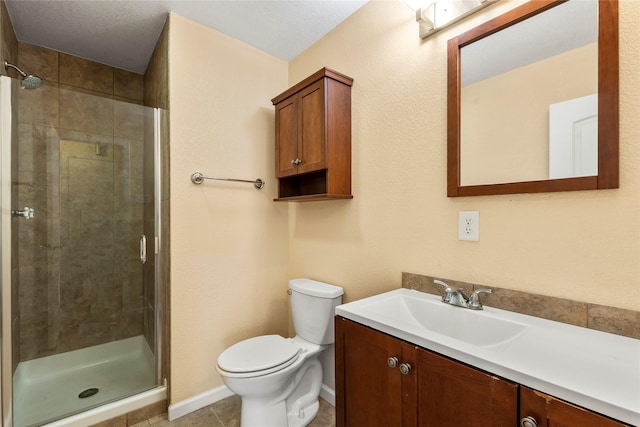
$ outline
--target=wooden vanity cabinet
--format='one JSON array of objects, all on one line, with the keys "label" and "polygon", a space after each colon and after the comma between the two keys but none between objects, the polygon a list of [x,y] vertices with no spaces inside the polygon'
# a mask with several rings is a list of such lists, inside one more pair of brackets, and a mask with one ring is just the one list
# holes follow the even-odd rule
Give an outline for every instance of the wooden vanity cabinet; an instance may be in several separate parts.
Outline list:
[{"label": "wooden vanity cabinet", "polygon": [[352,198],[351,191],[351,87],[354,79],[327,68],[324,68],[272,99],[275,108],[276,154],[276,176],[278,180],[278,197],[275,201],[295,201]]},{"label": "wooden vanity cabinet", "polygon": [[[413,427],[417,426],[424,427],[512,427],[517,425],[518,388],[515,384],[392,337],[341,317],[336,317],[336,414],[338,427]],[[396,367],[389,363],[389,358],[397,358]]]},{"label": "wooden vanity cabinet", "polygon": [[[531,417],[536,421],[537,427],[626,427],[627,425],[600,415],[558,399],[547,394],[536,391],[524,386],[520,386],[520,415],[522,418]],[[524,423],[525,427],[530,427]]]},{"label": "wooden vanity cabinet", "polygon": [[[488,427],[629,427],[627,425],[558,399],[437,354],[336,315],[335,322],[336,391],[336,427]],[[521,423],[522,418],[532,416],[535,422]]]}]

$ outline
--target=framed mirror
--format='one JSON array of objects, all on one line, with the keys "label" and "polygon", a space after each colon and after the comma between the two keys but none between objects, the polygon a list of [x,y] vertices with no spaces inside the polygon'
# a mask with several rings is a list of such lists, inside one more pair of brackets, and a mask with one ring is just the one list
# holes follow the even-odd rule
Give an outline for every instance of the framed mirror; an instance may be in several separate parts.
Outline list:
[{"label": "framed mirror", "polygon": [[448,161],[447,193],[449,197],[586,190],[619,188],[618,73],[618,0],[535,0],[524,4],[448,41]]}]

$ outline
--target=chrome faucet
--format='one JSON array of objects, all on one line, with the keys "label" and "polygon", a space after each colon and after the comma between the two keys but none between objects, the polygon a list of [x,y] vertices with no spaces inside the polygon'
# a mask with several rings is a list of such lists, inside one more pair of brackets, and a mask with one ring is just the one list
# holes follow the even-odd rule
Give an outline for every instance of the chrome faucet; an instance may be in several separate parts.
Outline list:
[{"label": "chrome faucet", "polygon": [[492,293],[492,289],[479,289],[474,291],[468,298],[461,287],[460,289],[454,291],[448,284],[435,278],[434,283],[443,287],[444,289],[445,295],[443,295],[442,300],[445,303],[461,307],[476,310],[482,310],[483,307],[479,299],[479,293]]}]

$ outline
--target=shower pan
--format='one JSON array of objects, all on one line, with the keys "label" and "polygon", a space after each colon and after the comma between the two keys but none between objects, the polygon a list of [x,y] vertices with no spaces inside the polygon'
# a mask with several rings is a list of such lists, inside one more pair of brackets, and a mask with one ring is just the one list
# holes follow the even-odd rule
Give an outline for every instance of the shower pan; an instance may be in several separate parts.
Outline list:
[{"label": "shower pan", "polygon": [[2,427],[90,425],[166,398],[162,368],[163,284],[159,277],[158,255],[162,249],[161,232],[160,146],[162,110],[68,89],[43,85],[23,92],[26,73],[16,68],[23,79],[0,78],[0,159],[2,310]]}]

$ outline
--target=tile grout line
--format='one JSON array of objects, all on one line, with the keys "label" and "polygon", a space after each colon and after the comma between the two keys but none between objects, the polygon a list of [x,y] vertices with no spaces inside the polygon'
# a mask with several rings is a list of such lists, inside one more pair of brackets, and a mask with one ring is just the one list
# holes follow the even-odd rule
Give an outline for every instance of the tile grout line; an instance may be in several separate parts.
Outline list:
[{"label": "tile grout line", "polygon": [[222,420],[220,418],[218,414],[218,411],[212,406],[211,410],[212,409],[215,416],[218,421],[222,427],[226,427]]}]

